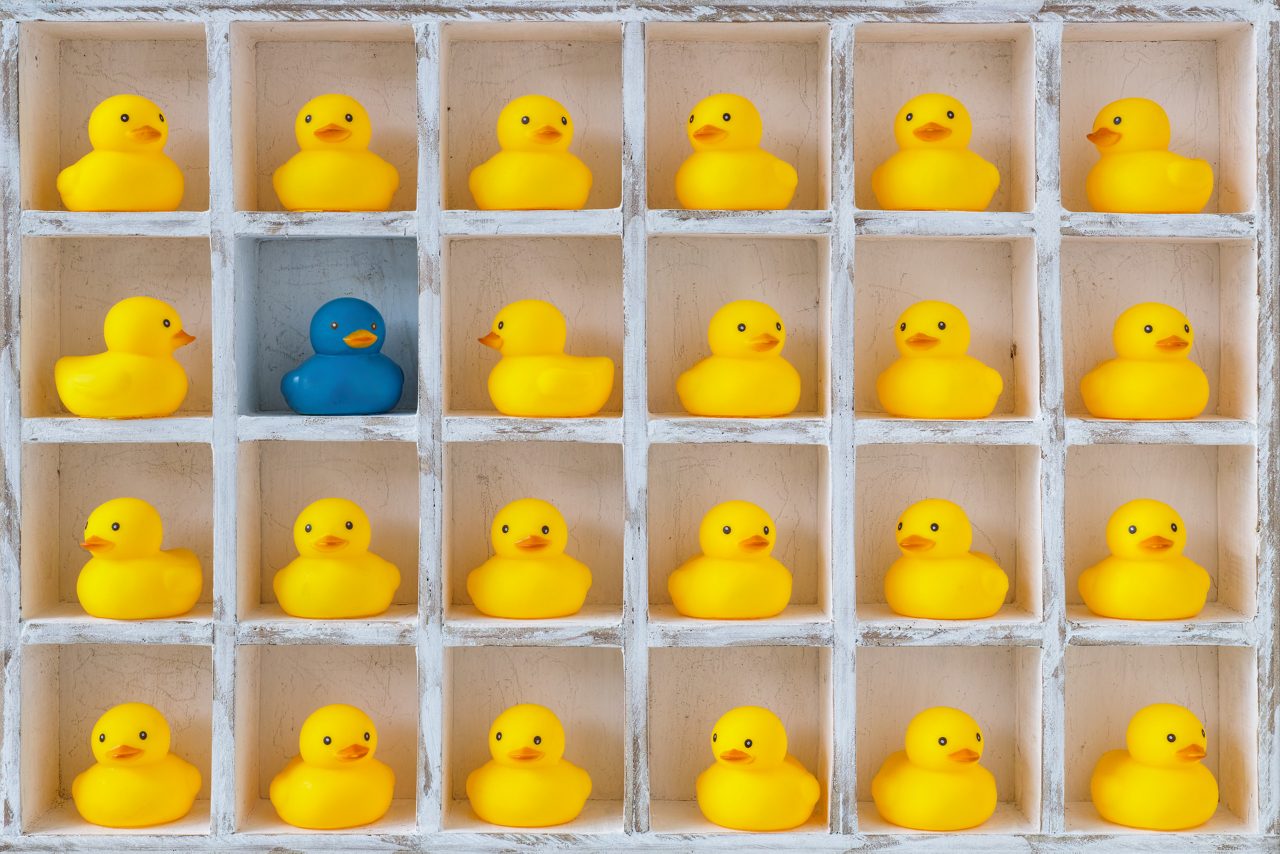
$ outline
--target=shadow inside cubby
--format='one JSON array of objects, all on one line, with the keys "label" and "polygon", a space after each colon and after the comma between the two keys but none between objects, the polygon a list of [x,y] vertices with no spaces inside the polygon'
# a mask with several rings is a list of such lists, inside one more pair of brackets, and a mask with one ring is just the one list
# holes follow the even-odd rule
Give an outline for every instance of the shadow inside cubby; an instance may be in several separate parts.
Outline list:
[{"label": "shadow inside cubby", "polygon": [[[71,644],[26,646],[22,656],[21,775],[13,784],[22,788],[21,832],[35,835],[207,835],[210,831],[210,801],[213,695],[213,670],[210,650],[204,646]],[[195,765],[202,775],[202,785],[190,814],[174,822],[153,827],[118,829],[92,825],[80,817],[70,796],[73,778],[96,763],[91,749],[92,727],[106,710],[125,702],[145,702],[163,714],[172,731],[171,753]]]},{"label": "shadow inside cubby", "polygon": [[418,266],[415,240],[403,238],[304,238],[270,239],[242,238],[237,242],[236,306],[236,353],[239,377],[240,414],[291,414],[281,391],[281,378],[314,354],[309,331],[313,315],[324,303],[339,297],[356,297],[376,307],[387,326],[381,352],[399,365],[404,374],[403,391],[393,412],[414,412],[417,404],[418,296]]}]

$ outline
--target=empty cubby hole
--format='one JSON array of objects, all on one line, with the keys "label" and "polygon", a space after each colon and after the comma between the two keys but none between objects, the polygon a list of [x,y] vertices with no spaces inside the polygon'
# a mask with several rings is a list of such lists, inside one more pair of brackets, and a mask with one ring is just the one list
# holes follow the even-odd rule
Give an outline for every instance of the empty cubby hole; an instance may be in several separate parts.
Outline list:
[{"label": "empty cubby hole", "polygon": [[1116,357],[1113,341],[1114,321],[1128,308],[1142,302],[1163,302],[1185,313],[1196,336],[1189,357],[1206,371],[1211,391],[1204,415],[1248,419],[1256,415],[1258,350],[1257,341],[1257,263],[1253,244],[1246,241],[1172,240],[1162,241],[1067,239],[1062,242],[1062,322],[1065,408],[1068,414],[1088,417],[1079,388],[1083,376],[1101,362]]},{"label": "empty cubby hole", "polygon": [[831,113],[829,31],[827,25],[814,23],[655,23],[646,26],[647,200],[650,208],[681,208],[675,192],[676,172],[692,151],[687,134],[691,110],[703,99],[716,93],[734,93],[749,99],[759,111],[763,125],[762,148],[794,166],[798,173],[798,184],[790,209],[824,209],[829,206]]},{"label": "empty cubby hole", "polygon": [[1037,620],[1040,615],[1043,595],[1040,496],[1040,450],[1037,446],[892,444],[862,446],[857,453],[855,543],[857,603],[860,621],[916,622],[893,613],[885,602],[884,579],[891,564],[903,554],[896,545],[896,519],[912,504],[928,498],[948,499],[962,506],[973,528],[973,551],[991,555],[1010,578],[1005,604],[993,619]]},{"label": "empty cubby hole", "polygon": [[1063,31],[1060,116],[1062,205],[1068,210],[1091,211],[1085,192],[1086,176],[1098,159],[1097,149],[1086,138],[1100,109],[1115,100],[1132,96],[1158,101],[1168,114],[1172,129],[1171,152],[1208,161],[1214,169],[1215,187],[1204,212],[1240,212],[1254,209],[1257,177],[1256,136],[1255,34],[1251,23],[1207,22],[1201,23],[1068,24]]},{"label": "empty cubby hole", "polygon": [[413,412],[417,407],[418,295],[418,270],[415,240],[397,238],[240,239],[237,244],[236,301],[238,305],[236,337],[240,414],[290,413],[281,391],[281,379],[315,353],[310,340],[310,322],[318,309],[333,298],[352,297],[367,301],[381,313],[386,325],[383,353],[400,366],[404,374],[403,392],[393,412]]},{"label": "empty cubby hole", "polygon": [[445,813],[444,826],[449,831],[506,832],[510,830],[485,822],[470,808],[465,787],[468,775],[492,759],[488,735],[494,721],[506,708],[523,703],[539,704],[553,711],[565,730],[565,759],[584,769],[591,776],[592,792],[581,814],[571,822],[548,829],[557,833],[618,833],[622,831],[624,787],[624,682],[621,651],[617,649],[551,647],[477,647],[448,649],[445,658],[445,704],[443,725]]},{"label": "empty cubby hole", "polygon": [[872,191],[871,176],[876,168],[899,150],[894,137],[894,121],[900,109],[916,95],[934,92],[951,95],[964,104],[972,119],[973,135],[968,149],[997,166],[1001,182],[987,209],[995,211],[1027,211],[1033,207],[1035,176],[1035,65],[1031,27],[1025,24],[956,24],[952,25],[872,24],[858,28],[854,58],[854,103],[855,201],[859,208],[874,209],[882,207]]},{"label": "empty cubby hole", "polygon": [[416,622],[419,530],[419,470],[417,450],[413,443],[388,441],[339,443],[311,442],[258,442],[241,444],[239,456],[238,549],[238,585],[239,613],[242,620],[285,618],[272,588],[275,574],[298,556],[292,528],[302,510],[316,500],[329,497],[346,498],[357,503],[369,518],[372,532],[371,552],[395,564],[402,578],[387,613],[370,619]]},{"label": "empty cubby hole", "polygon": [[1152,445],[1092,445],[1070,447],[1067,460],[1065,561],[1068,614],[1075,619],[1096,619],[1083,604],[1077,584],[1082,571],[1107,557],[1106,526],[1111,514],[1124,503],[1139,498],[1154,498],[1168,503],[1183,517],[1188,539],[1184,555],[1204,567],[1212,579],[1206,607],[1196,620],[1241,620],[1253,616],[1256,606],[1258,535],[1259,528],[1256,478],[1257,452],[1254,446]]},{"label": "empty cubby hole", "polygon": [[22,612],[24,619],[51,618],[90,620],[78,600],[76,590],[78,575],[91,556],[80,547],[89,514],[104,502],[123,497],[143,498],[161,514],[165,549],[187,548],[197,555],[203,571],[203,591],[194,610],[178,619],[209,619],[212,612],[213,531],[212,516],[212,467],[210,447],[196,444],[28,444],[23,446],[22,487]]},{"label": "empty cubby hole", "polygon": [[1090,780],[1097,762],[1108,750],[1126,750],[1126,730],[1133,714],[1152,703],[1173,703],[1186,707],[1202,721],[1207,734],[1207,754],[1203,763],[1217,778],[1220,798],[1216,814],[1192,833],[1248,833],[1257,831],[1259,804],[1257,785],[1258,761],[1257,664],[1255,651],[1244,647],[1182,646],[1069,646],[1066,651],[1065,797],[1067,833],[1094,834],[1150,834],[1105,821],[1090,800]]},{"label": "empty cubby hole", "polygon": [[208,63],[203,22],[66,22],[32,21],[20,25],[19,108],[22,207],[28,209],[65,210],[56,186],[57,174],[91,151],[87,126],[92,110],[104,99],[123,93],[136,93],[156,103],[163,111],[170,133],[164,151],[182,170],[185,184],[180,210],[199,211],[209,208],[209,156]]},{"label": "empty cubby hole", "polygon": [[828,408],[828,354],[831,331],[828,316],[829,268],[826,238],[734,237],[723,236],[667,237],[652,239],[648,259],[648,367],[650,412],[663,415],[685,413],[675,389],[679,375],[712,354],[708,342],[708,327],[713,315],[726,303],[747,299],[765,302],[779,313],[787,331],[781,355],[801,374],[801,395],[794,416],[824,415]]},{"label": "empty cubby hole", "polygon": [[787,732],[787,750],[818,779],[821,795],[810,819],[794,831],[827,834],[831,774],[832,706],[830,679],[831,656],[828,648],[781,646],[775,647],[665,648],[650,651],[648,733],[652,831],[666,833],[736,833],[707,821],[697,805],[695,787],[697,776],[716,761],[711,738],[716,722],[726,713],[739,706],[761,706],[779,716]]},{"label": "empty cubby hole", "polygon": [[416,828],[415,795],[419,788],[420,748],[419,699],[415,653],[412,647],[293,645],[250,645],[237,647],[235,726],[237,748],[235,758],[237,830],[244,833],[293,834],[309,832],[283,822],[268,799],[270,782],[300,750],[299,736],[303,723],[316,709],[333,704],[348,704],[363,710],[373,721],[379,738],[374,758],[390,766],[396,778],[391,809],[376,823],[343,831],[320,831],[316,833],[413,834]]},{"label": "empty cubby hole", "polygon": [[622,67],[621,28],[615,23],[516,22],[508,23],[446,23],[442,36],[442,153],[444,207],[454,209],[477,209],[468,185],[470,171],[500,151],[495,131],[499,113],[512,99],[531,94],[545,95],[561,103],[573,119],[574,137],[569,149],[591,170],[593,181],[585,208],[617,208],[621,202]]},{"label": "empty cubby hole", "polygon": [[399,185],[391,201],[391,210],[413,210],[416,206],[418,131],[416,75],[417,57],[412,26],[403,23],[335,22],[233,23],[231,41],[234,196],[237,210],[283,210],[272,184],[273,173],[299,150],[294,130],[297,114],[308,101],[323,94],[340,93],[356,99],[368,112],[373,133],[369,150],[389,162],[399,172]]},{"label": "empty cubby hole", "polygon": [[[134,834],[188,835],[209,834],[213,696],[213,671],[210,650],[201,646],[72,644],[27,646],[22,657],[21,774],[22,832],[29,834],[121,835]],[[92,825],[80,817],[70,796],[73,779],[96,763],[91,748],[94,724],[108,709],[125,702],[145,702],[160,711],[172,730],[171,754],[193,763],[202,775],[202,785],[192,810],[183,818],[169,824],[133,829],[113,829]]]},{"label": "empty cubby hole", "polygon": [[965,834],[1035,833],[1040,825],[1041,745],[1040,649],[1033,647],[987,646],[983,647],[867,647],[858,651],[857,694],[856,766],[859,829],[866,834],[907,834],[916,832],[888,823],[879,815],[872,797],[872,780],[892,753],[904,750],[906,727],[917,714],[935,706],[950,706],[967,712],[981,727],[984,748],[981,763],[995,778],[998,802],[993,817]]},{"label": "empty cubby hole", "polygon": [[448,240],[444,263],[444,354],[447,410],[452,413],[496,413],[486,380],[501,355],[476,340],[489,332],[505,305],[532,298],[551,302],[565,317],[568,335],[565,351],[570,356],[607,356],[615,362],[613,389],[601,412],[607,416],[621,414],[623,330],[621,242],[613,237],[501,237]]},{"label": "empty cubby hole", "polygon": [[67,416],[54,383],[54,364],[61,357],[105,352],[104,323],[108,311],[119,301],[134,296],[148,296],[168,302],[179,314],[183,328],[197,340],[173,352],[188,376],[189,390],[176,415],[198,415],[211,413],[213,341],[209,241],[203,238],[27,238],[23,240],[21,285],[22,407],[25,417]]},{"label": "empty cubby hole", "polygon": [[1039,413],[1040,359],[1039,320],[1034,246],[1030,240],[964,239],[860,238],[855,263],[855,407],[859,414],[884,417],[876,388],[876,378],[900,356],[895,343],[895,324],[901,314],[918,301],[936,300],[953,304],[965,315],[972,333],[968,354],[1000,373],[1004,387],[992,415],[998,418],[1033,418]]}]

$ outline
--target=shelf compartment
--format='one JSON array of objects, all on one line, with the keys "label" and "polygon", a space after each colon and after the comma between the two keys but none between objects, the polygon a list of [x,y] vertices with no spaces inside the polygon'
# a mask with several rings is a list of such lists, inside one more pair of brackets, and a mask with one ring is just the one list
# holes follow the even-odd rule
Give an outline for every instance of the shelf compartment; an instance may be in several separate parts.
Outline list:
[{"label": "shelf compartment", "polygon": [[209,444],[212,440],[212,416],[186,416],[152,419],[131,419],[123,420],[91,419],[67,416],[66,417],[26,418],[22,420],[21,437],[23,442],[29,444],[58,444],[79,443],[92,444],[115,443],[147,443],[168,442]]}]

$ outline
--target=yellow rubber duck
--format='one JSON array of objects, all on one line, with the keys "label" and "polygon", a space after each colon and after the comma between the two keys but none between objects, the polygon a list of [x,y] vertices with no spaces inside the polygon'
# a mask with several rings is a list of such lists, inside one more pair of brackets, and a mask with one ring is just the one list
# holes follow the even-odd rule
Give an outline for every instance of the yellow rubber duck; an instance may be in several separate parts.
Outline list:
[{"label": "yellow rubber duck", "polygon": [[138,95],[120,94],[106,99],[96,106],[90,115],[88,133],[93,151],[59,173],[56,185],[64,206],[70,211],[175,211],[181,203],[184,190],[184,176],[177,164],[163,152],[169,132],[163,110],[151,101]]},{"label": "yellow rubber duck", "polygon": [[568,539],[567,521],[553,505],[540,499],[524,498],[509,503],[497,513],[491,526],[490,536],[495,554],[467,575],[467,591],[479,611],[490,616],[518,619],[540,619],[572,615],[581,609],[592,582],[591,571],[587,566],[564,553]]},{"label": "yellow rubber duck", "polygon": [[697,776],[696,797],[701,812],[710,822],[732,829],[750,831],[780,831],[800,826],[810,819],[820,795],[819,780],[797,759],[788,753],[788,738],[782,721],[770,710],[756,706],[741,706],[726,712],[716,723],[711,738],[711,749],[716,761]]},{"label": "yellow rubber duck", "polygon": [[905,751],[895,752],[884,762],[872,781],[872,796],[878,812],[885,821],[906,828],[929,831],[956,831],[980,826],[994,813],[997,803],[997,791],[994,776],[979,764],[985,745],[980,727],[970,715],[958,709],[940,706],[924,710],[915,716],[906,728]]},{"label": "yellow rubber duck", "polygon": [[163,715],[150,705],[132,701],[110,708],[93,725],[91,747],[96,763],[76,776],[72,784],[72,798],[79,815],[91,824],[114,828],[148,827],[176,821],[189,813],[202,784],[201,773],[194,765],[170,753],[171,730]]},{"label": "yellow rubber duck", "polygon": [[94,617],[124,620],[165,618],[183,615],[193,608],[203,588],[202,567],[193,551],[184,548],[162,550],[163,534],[161,516],[151,504],[138,498],[123,497],[111,500],[97,507],[88,517],[81,546],[93,555],[80,572],[77,581],[77,597],[87,613]]},{"label": "yellow rubber duck", "polygon": [[469,187],[478,208],[482,210],[576,210],[585,207],[593,181],[591,170],[577,157],[568,151],[574,135],[573,117],[561,103],[543,95],[524,95],[508,103],[499,114],[496,129],[500,151],[492,157],[472,170],[469,177]]},{"label": "yellow rubber duck", "polygon": [[1106,540],[1111,554],[1099,563],[1083,571],[1078,580],[1078,589],[1088,608],[1098,616],[1136,620],[1173,620],[1194,618],[1204,607],[1210,586],[1210,576],[1206,570],[1183,555],[1188,537],[1184,521],[1173,507],[1153,499],[1137,499],[1124,504],[1114,512],[1107,523]]},{"label": "yellow rubber duck", "polygon": [[900,357],[878,376],[876,389],[880,403],[890,415],[926,419],[979,419],[991,414],[1003,390],[1003,382],[998,372],[966,354],[971,338],[970,327],[963,313],[954,305],[930,300],[913,304],[897,320],[894,336]]},{"label": "yellow rubber duck", "polygon": [[723,93],[706,97],[694,107],[686,127],[687,136],[694,151],[680,166],[675,179],[677,197],[684,209],[761,210],[785,209],[790,205],[798,183],[798,174],[793,166],[761,148],[763,125],[760,114],[752,102],[739,95]]},{"label": "yellow rubber duck", "polygon": [[896,114],[893,130],[899,149],[872,173],[873,192],[882,208],[892,210],[944,210],[981,211],[987,208],[1001,183],[997,167],[968,149],[973,131],[972,119],[962,103],[949,95],[929,92],[912,98]]},{"label": "yellow rubber duck", "polygon": [[886,602],[894,612],[904,616],[928,619],[981,619],[995,615],[1002,606],[1009,587],[1009,577],[989,555],[972,551],[973,529],[963,508],[949,500],[932,498],[920,501],[907,508],[898,519],[896,539],[902,554],[889,568],[884,581]]},{"label": "yellow rubber duck", "polygon": [[466,783],[467,796],[474,811],[482,820],[493,824],[515,827],[546,827],[570,822],[580,814],[592,789],[592,781],[585,770],[564,759],[566,736],[560,721],[550,709],[536,704],[517,704],[501,713],[489,729],[488,744],[492,759],[469,774]]},{"label": "yellow rubber duck", "polygon": [[500,352],[502,358],[489,374],[488,391],[495,408],[504,415],[530,417],[584,417],[596,414],[606,403],[612,391],[615,370],[613,361],[607,357],[579,357],[566,355],[567,325],[563,315],[551,302],[529,299],[510,303],[499,312],[489,332],[479,342]]},{"label": "yellow rubber duck", "polygon": [[180,315],[171,305],[152,297],[136,296],[119,301],[108,312],[104,322],[106,352],[88,356],[64,356],[55,363],[55,387],[64,406],[76,416],[113,419],[163,417],[173,414],[184,401],[188,388],[188,377],[172,353],[196,339],[184,330]]},{"label": "yellow rubber duck", "polygon": [[738,300],[725,305],[712,316],[708,328],[708,340],[712,354],[681,374],[677,382],[677,393],[684,408],[692,415],[719,417],[780,417],[794,411],[800,400],[801,382],[799,373],[781,354],[786,342],[786,328],[779,314],[767,304],[752,300]]},{"label": "yellow rubber duck", "polygon": [[1158,703],[1143,708],[1132,717],[1126,732],[1126,750],[1111,750],[1103,755],[1094,769],[1090,784],[1091,798],[1100,815],[1107,820],[1120,825],[1149,830],[1184,830],[1204,824],[1215,814],[1219,798],[1218,785],[1212,773],[1200,761],[1206,756],[1207,738],[1202,722],[1188,709],[1174,704]]},{"label": "yellow rubber duck", "polygon": [[1087,138],[1097,147],[1100,157],[1086,178],[1086,195],[1094,211],[1120,213],[1199,213],[1212,195],[1214,177],[1211,165],[1206,160],[1183,157],[1168,151],[1172,133],[1167,114],[1158,103],[1144,98],[1124,98],[1108,104],[1097,115]]},{"label": "yellow rubber duck", "polygon": [[363,106],[353,98],[342,94],[327,94],[309,100],[295,117],[295,135],[300,151],[275,170],[272,180],[273,187],[283,207],[291,211],[387,211],[400,182],[397,168],[368,149],[372,136],[371,121]]},{"label": "yellow rubber duck", "polygon": [[379,736],[372,719],[360,709],[346,704],[333,704],[316,709],[304,722],[299,735],[299,755],[294,757],[271,781],[268,797],[280,818],[290,825],[307,829],[342,829],[370,824],[382,818],[391,807],[395,781],[393,769],[375,758]]},{"label": "yellow rubber duck", "polygon": [[668,577],[668,589],[676,610],[684,616],[707,619],[755,619],[775,616],[787,608],[792,590],[792,575],[783,564],[771,556],[777,534],[775,523],[765,510],[750,502],[734,500],[715,505],[704,517],[699,527],[699,543],[703,553],[684,563]]},{"label": "yellow rubber duck", "polygon": [[1101,363],[1082,378],[1081,391],[1086,408],[1094,417],[1132,420],[1174,420],[1195,418],[1206,409],[1210,393],[1209,382],[1204,370],[1188,357],[1195,335],[1187,317],[1175,308],[1160,303],[1148,302],[1130,307],[1119,316],[1113,329],[1113,342],[1118,357]]},{"label": "yellow rubber duck", "polygon": [[348,499],[324,498],[309,504],[296,518],[293,528],[293,538],[300,555],[275,574],[273,589],[282,609],[291,616],[315,619],[339,619],[377,616],[388,609],[401,579],[398,567],[369,551],[372,533],[369,518],[358,505]]}]

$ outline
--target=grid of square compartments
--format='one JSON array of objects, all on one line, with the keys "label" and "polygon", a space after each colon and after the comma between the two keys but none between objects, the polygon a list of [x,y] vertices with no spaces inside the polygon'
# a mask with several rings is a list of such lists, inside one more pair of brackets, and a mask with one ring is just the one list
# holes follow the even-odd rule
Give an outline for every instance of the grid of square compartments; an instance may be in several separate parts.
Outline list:
[{"label": "grid of square compartments", "polygon": [[[1156,839],[1102,822],[1088,802],[1088,774],[1098,754],[1121,743],[1128,715],[1149,701],[1183,702],[1205,720],[1223,803],[1197,837],[1205,849],[1266,850],[1278,826],[1273,498],[1277,300],[1272,211],[1275,168],[1268,75],[1276,31],[1269,5],[1202,6],[1157,23],[1130,23],[1108,6],[1009,22],[998,6],[969,8],[964,25],[932,11],[842,11],[837,20],[694,23],[706,10],[677,4],[618,23],[588,12],[470,19],[251,20],[76,20],[0,22],[0,126],[4,288],[3,542],[0,558],[0,847],[131,846],[330,848],[658,847],[935,848],[938,842],[884,824],[870,803],[870,780],[915,711],[936,703],[963,706],[983,724],[1002,803],[966,846],[1020,851],[1031,837],[1105,850]],[[198,341],[179,354],[193,382],[174,418],[106,423],[67,417],[51,385],[55,358],[97,348],[104,309],[134,291],[169,297]],[[178,824],[133,833],[88,828],[68,802],[71,777],[88,762],[87,729],[103,708],[130,698],[155,703],[173,724],[175,745],[205,776],[197,809]],[[128,624],[88,619],[75,599],[78,527],[94,505],[126,493],[163,508],[167,543],[195,549],[209,579],[196,610],[180,619]],[[1102,526],[1113,506],[1142,494],[1166,496],[1188,521],[1191,555],[1214,576],[1209,607],[1194,621],[1142,624],[1092,619],[1075,595],[1079,569],[1103,555]],[[352,702],[372,713],[397,780],[394,809],[378,825],[327,835],[282,825],[265,796],[307,713],[325,702]],[[784,718],[792,752],[822,779],[823,799],[808,825],[763,840],[709,826],[691,798],[714,718],[737,703],[765,704]],[[1082,135],[1099,104],[1136,91],[1162,100],[1173,118],[1175,146],[1212,162],[1219,185],[1204,215],[1136,217],[1083,213],[1082,180],[1093,155]],[[546,296],[570,317],[570,352],[608,354],[621,366],[616,391],[597,418],[562,421],[498,417],[483,390],[492,356],[473,340],[509,299]],[[1214,389],[1206,415],[1186,423],[1103,422],[1085,416],[1077,390],[1081,373],[1108,354],[1110,318],[1145,298],[1183,306],[1199,326],[1195,353]],[[990,621],[943,623],[895,617],[881,595],[896,516],[907,503],[933,494],[958,500],[1012,580],[1007,605]],[[593,801],[574,825],[523,834],[480,823],[465,804],[464,776],[483,760],[487,722],[513,701],[546,702],[567,724],[570,757],[593,775]],[[375,520],[374,549],[401,566],[404,580],[392,609],[376,619],[312,623],[282,614],[269,579],[291,555],[291,522],[301,506],[330,492],[351,495]],[[53,176],[86,149],[83,119],[96,101],[119,90],[140,91],[164,106],[174,127],[167,151],[187,170],[184,209],[168,214],[71,214],[60,209]],[[696,524],[710,504],[736,496],[771,510],[796,584],[792,605],[774,620],[719,623],[680,618],[666,596],[666,574],[696,548]],[[912,93],[954,91],[975,115],[974,147],[1000,167],[1004,183],[985,214],[877,211],[868,176],[888,152],[890,117]],[[488,555],[487,529],[497,507],[531,492],[554,499],[571,524],[570,552],[591,565],[595,581],[583,612],[565,620],[519,623],[483,618],[467,600],[465,573]],[[794,416],[755,422],[681,416],[673,380],[705,350],[705,321],[724,300],[760,297],[781,310],[805,391]],[[873,379],[892,356],[892,318],[923,297],[958,302],[975,328],[973,353],[1001,372],[1006,388],[991,419],[968,423],[899,421],[878,410]],[[387,214],[294,214],[280,211],[268,178],[292,149],[292,115],[308,96],[346,90],[370,109],[376,150],[397,166],[403,182]],[[687,148],[680,125],[689,105],[716,88],[743,91],[763,110],[768,147],[797,165],[801,181],[790,211],[739,213],[674,211],[673,176]],[[407,369],[406,395],[389,415],[310,419],[289,414],[278,392],[279,374],[308,354],[305,328],[315,307],[339,293],[370,297],[389,320],[388,352]],[[466,188],[467,171],[490,151],[496,110],[526,90],[553,93],[575,113],[576,150],[596,175],[585,211],[476,212]]]}]

